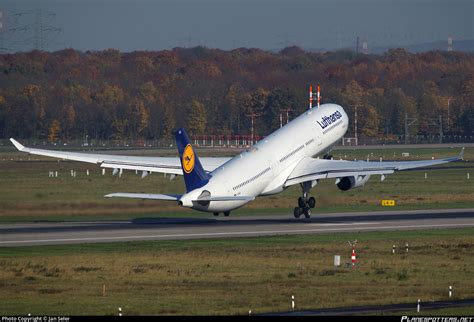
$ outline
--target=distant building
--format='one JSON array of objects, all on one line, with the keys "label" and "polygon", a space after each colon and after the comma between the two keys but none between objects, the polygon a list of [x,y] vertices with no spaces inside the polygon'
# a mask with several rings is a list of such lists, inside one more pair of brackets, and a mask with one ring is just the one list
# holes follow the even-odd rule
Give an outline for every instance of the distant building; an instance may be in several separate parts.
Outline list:
[{"label": "distant building", "polygon": [[362,48],[361,52],[364,54],[370,54],[370,51],[368,47],[368,43],[367,40],[364,40],[362,43]]}]

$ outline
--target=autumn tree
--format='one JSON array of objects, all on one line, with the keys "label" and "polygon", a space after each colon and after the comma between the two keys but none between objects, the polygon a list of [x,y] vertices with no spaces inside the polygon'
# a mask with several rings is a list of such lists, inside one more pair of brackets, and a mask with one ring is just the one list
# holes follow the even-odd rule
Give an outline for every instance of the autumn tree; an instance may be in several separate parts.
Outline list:
[{"label": "autumn tree", "polygon": [[379,135],[380,119],[379,114],[376,108],[370,105],[365,104],[362,108],[358,110],[360,116],[358,120],[359,122],[359,127],[361,130],[361,134],[368,137],[376,137]]},{"label": "autumn tree", "polygon": [[103,138],[109,138],[112,134],[112,126],[111,126],[116,118],[116,113],[118,108],[124,103],[125,95],[123,89],[117,85],[113,85],[105,84],[100,90],[96,92],[92,95],[93,99],[97,107],[96,118],[95,120],[96,128]]},{"label": "autumn tree", "polygon": [[[409,128],[410,135],[438,133],[437,125],[429,125],[442,114],[443,130],[451,135],[467,135],[473,132],[469,122],[474,104],[474,57],[472,53],[436,51],[414,54],[402,49],[395,49],[381,55],[357,54],[350,50],[340,50],[332,52],[305,52],[302,48],[292,47],[275,53],[254,48],[241,48],[229,51],[199,47],[156,51],[123,53],[115,49],[82,52],[71,49],[49,52],[36,51],[0,55],[0,95],[4,100],[0,107],[0,134],[4,138],[12,137],[44,139],[48,138],[53,119],[59,121],[61,129],[58,133],[59,138],[82,138],[87,135],[97,139],[144,137],[148,138],[171,137],[176,126],[187,126],[190,107],[193,100],[202,104],[203,108],[197,116],[205,119],[193,123],[203,125],[195,131],[216,134],[247,134],[251,131],[249,113],[261,114],[255,121],[255,134],[264,135],[279,126],[280,108],[292,107],[294,117],[307,109],[308,85],[312,81],[322,84],[322,103],[337,103],[344,107],[351,121],[348,136],[353,135],[354,108],[358,106],[359,133],[367,136],[405,133],[405,114],[418,121]],[[141,125],[148,123],[144,130]]]},{"label": "autumn tree", "polygon": [[64,138],[69,139],[75,126],[76,117],[76,113],[74,108],[72,105],[68,105],[64,107],[63,118],[64,121],[62,122],[63,126]]},{"label": "autumn tree", "polygon": [[[342,92],[342,100],[341,104],[347,108],[346,110],[349,115],[353,117],[355,113],[356,108],[359,113],[362,109],[366,107],[366,98],[364,89],[353,79],[350,83],[345,86]],[[354,127],[350,126],[348,131],[353,135]],[[361,127],[359,125],[358,132],[359,132]]]},{"label": "autumn tree", "polygon": [[163,122],[161,134],[162,137],[167,139],[171,138],[173,134],[173,130],[175,130],[176,122],[175,117],[173,112],[170,107],[166,107],[164,108],[163,117]]},{"label": "autumn tree", "polygon": [[48,139],[50,142],[54,142],[56,141],[61,130],[61,126],[59,121],[56,119],[54,120],[53,120],[49,128]]},{"label": "autumn tree", "polygon": [[196,100],[192,100],[188,106],[186,110],[187,131],[191,134],[190,135],[204,134],[206,127],[206,112],[205,108],[203,104]]},{"label": "autumn tree", "polygon": [[5,137],[6,121],[8,112],[6,106],[6,100],[4,96],[0,95],[0,136]]},{"label": "autumn tree", "polygon": [[[405,115],[408,119],[413,120],[418,118],[416,102],[412,97],[406,95],[401,89],[398,88],[387,91],[387,98],[388,104],[386,118],[386,123],[385,127],[388,129],[388,133],[395,134],[405,134]],[[416,134],[418,131],[418,124],[420,123],[415,122],[409,128],[409,134],[412,135]]]},{"label": "autumn tree", "polygon": [[126,119],[128,120],[129,131],[129,135],[132,139],[132,140],[143,135],[144,130],[148,127],[149,117],[149,112],[145,106],[143,101],[140,99],[134,98],[136,99],[132,99],[128,106]]}]

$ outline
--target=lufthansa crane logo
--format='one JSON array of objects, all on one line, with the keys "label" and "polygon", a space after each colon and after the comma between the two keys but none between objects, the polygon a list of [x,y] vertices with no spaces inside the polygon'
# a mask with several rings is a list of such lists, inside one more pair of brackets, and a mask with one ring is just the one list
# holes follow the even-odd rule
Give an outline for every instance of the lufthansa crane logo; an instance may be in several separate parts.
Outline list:
[{"label": "lufthansa crane logo", "polygon": [[183,154],[182,160],[183,170],[188,174],[192,172],[194,168],[195,162],[194,152],[191,145],[189,143],[185,148]]}]

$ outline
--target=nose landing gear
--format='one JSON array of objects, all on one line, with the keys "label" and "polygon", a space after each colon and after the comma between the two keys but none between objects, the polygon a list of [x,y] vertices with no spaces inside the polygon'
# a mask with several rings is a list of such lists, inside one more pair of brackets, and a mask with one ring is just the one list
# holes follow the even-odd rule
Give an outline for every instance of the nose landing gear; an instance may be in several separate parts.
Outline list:
[{"label": "nose landing gear", "polygon": [[316,201],[314,197],[308,197],[309,190],[311,189],[312,183],[310,182],[303,182],[305,183],[301,183],[301,185],[303,192],[303,196],[299,197],[298,200],[298,207],[294,207],[294,216],[295,218],[299,218],[303,213],[306,219],[311,217],[311,209],[315,207],[316,203]]}]

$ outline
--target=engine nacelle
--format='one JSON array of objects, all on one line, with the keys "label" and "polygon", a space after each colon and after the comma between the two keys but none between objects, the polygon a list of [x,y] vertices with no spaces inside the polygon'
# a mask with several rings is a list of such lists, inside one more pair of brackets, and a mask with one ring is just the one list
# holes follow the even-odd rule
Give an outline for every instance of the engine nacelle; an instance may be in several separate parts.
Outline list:
[{"label": "engine nacelle", "polygon": [[346,191],[350,189],[360,187],[364,185],[369,179],[371,175],[362,175],[358,176],[354,176],[339,178],[336,184],[339,189],[343,191]]}]

